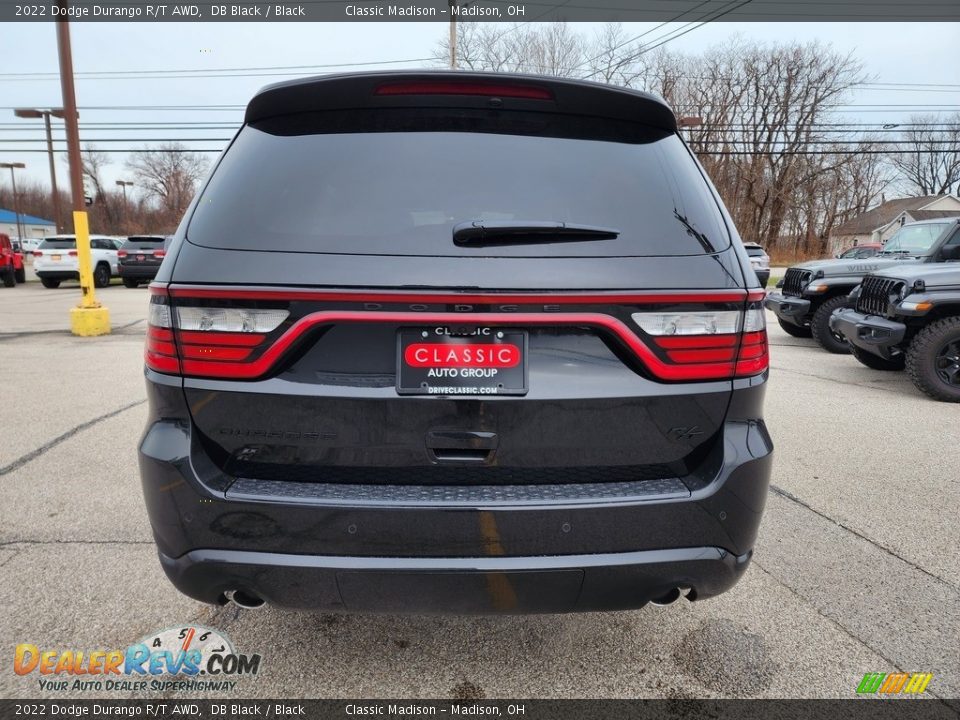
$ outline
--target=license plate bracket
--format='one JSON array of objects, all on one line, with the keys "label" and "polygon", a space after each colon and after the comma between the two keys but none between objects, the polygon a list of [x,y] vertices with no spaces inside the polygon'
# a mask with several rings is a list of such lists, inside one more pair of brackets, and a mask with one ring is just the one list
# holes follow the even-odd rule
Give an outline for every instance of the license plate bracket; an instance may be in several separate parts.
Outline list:
[{"label": "license plate bracket", "polygon": [[483,327],[456,330],[446,327],[432,327],[400,328],[397,333],[397,370],[396,391],[403,395],[478,396],[503,395],[523,395],[528,392],[527,373],[527,356],[528,334],[525,330]]}]

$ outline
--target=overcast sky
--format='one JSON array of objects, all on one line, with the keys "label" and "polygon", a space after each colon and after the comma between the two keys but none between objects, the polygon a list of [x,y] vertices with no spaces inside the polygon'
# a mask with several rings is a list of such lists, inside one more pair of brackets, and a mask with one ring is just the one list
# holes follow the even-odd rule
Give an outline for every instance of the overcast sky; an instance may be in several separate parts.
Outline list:
[{"label": "overcast sky", "polygon": [[[79,77],[76,97],[81,108],[96,106],[244,105],[258,88],[271,82],[330,70],[314,69],[271,75],[267,70],[254,77],[204,78],[202,73],[171,79],[138,75],[139,71],[244,68],[405,60],[414,61],[385,67],[425,67],[438,44],[446,38],[446,23],[214,24],[82,23],[72,24],[75,72],[135,72],[110,79]],[[850,102],[861,107],[850,107],[844,118],[862,122],[897,123],[922,107],[947,113],[960,109],[960,79],[957,50],[960,46],[960,24],[829,23],[746,24],[718,22],[703,26],[669,44],[675,50],[695,52],[736,35],[763,41],[825,41],[842,51],[851,51],[864,63],[866,72],[879,82],[953,85],[948,88],[902,88],[895,91],[859,89]],[[24,179],[48,183],[47,159],[43,153],[6,151],[10,148],[42,147],[42,122],[15,119],[11,107],[58,106],[62,103],[57,75],[23,79],[22,73],[55,73],[58,67],[54,23],[20,23],[3,25],[0,73],[0,162],[25,161]],[[97,143],[97,138],[230,137],[233,129],[119,132],[115,130],[92,132],[92,123],[179,121],[217,121],[234,129],[242,119],[241,108],[224,111],[168,110],[81,110],[81,141],[104,149],[130,147],[131,143]],[[104,179],[111,187],[116,179],[128,177],[122,154],[113,154]],[[624,23],[624,31],[632,37],[654,27],[654,23]],[[223,141],[189,143],[195,148],[221,148]],[[58,161],[58,180],[66,187],[66,167]],[[650,37],[664,36],[671,28],[659,28]],[[9,172],[2,172],[0,183],[9,184]],[[582,28],[592,34],[594,25],[582,24]],[[38,142],[11,144],[12,139]]]}]

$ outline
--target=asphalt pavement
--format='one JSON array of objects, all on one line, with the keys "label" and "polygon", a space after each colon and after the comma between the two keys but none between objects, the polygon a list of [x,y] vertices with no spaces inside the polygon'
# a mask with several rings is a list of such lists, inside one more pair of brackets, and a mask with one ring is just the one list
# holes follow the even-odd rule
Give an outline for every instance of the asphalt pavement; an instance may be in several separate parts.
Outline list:
[{"label": "asphalt pavement", "polygon": [[159,569],[140,492],[135,449],[146,415],[141,359],[147,292],[114,286],[99,292],[116,330],[100,339],[70,336],[68,310],[80,297],[75,283],[51,291],[32,283],[0,291],[0,418],[0,649],[9,656],[0,666],[0,697],[84,697],[39,689],[37,675],[17,677],[10,668],[14,646],[26,642],[53,649],[121,648],[159,629],[197,623],[223,630],[241,652],[262,654],[260,675],[239,680],[243,697],[575,698],[810,697],[851,698],[865,672],[933,672],[927,695],[942,698],[960,697],[960,492],[959,406],[929,401],[902,374],[872,371],[848,356],[828,355],[810,341],[788,337],[769,316],[772,361],[765,416],[777,448],[774,475],[753,563],[735,589],[715,599],[630,612],[551,616],[488,617],[348,616],[204,606],[177,593]]}]

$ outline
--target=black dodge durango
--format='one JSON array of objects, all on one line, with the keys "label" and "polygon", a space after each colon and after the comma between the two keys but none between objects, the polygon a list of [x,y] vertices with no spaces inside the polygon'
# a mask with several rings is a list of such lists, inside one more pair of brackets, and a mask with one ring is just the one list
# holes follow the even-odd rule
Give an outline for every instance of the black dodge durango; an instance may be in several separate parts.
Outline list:
[{"label": "black dodge durango", "polygon": [[252,98],[239,131],[187,212],[152,285],[145,356],[150,412],[138,452],[143,489],[162,566],[177,589],[203,602],[345,611],[501,613],[613,610],[711,597],[732,587],[749,564],[767,492],[773,448],[762,414],[769,352],[760,289],[740,239],[716,192],[680,136],[673,111],[656,96],[604,85],[532,76],[442,72],[403,72],[329,76],[271,85]]}]

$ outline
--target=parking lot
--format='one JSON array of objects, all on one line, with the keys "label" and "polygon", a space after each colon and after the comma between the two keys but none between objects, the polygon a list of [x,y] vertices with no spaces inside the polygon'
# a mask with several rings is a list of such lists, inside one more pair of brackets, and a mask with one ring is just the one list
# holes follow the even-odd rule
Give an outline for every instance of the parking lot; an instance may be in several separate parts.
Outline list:
[{"label": "parking lot", "polygon": [[9,671],[12,647],[25,642],[52,649],[121,648],[156,630],[194,622],[223,630],[241,652],[262,654],[261,673],[241,680],[234,696],[497,698],[582,697],[851,697],[865,672],[933,672],[927,695],[960,697],[960,522],[960,444],[956,443],[960,407],[928,400],[901,374],[867,370],[850,357],[829,355],[809,341],[787,337],[769,315],[772,364],[765,416],[777,446],[775,471],[753,564],[737,588],[713,600],[624,613],[515,617],[427,617],[345,616],[207,607],[176,593],[159,568],[140,492],[135,449],[146,416],[141,360],[147,292],[113,286],[98,293],[111,312],[114,334],[86,340],[69,335],[68,309],[80,296],[75,283],[51,291],[31,283],[0,291],[2,438],[0,445],[0,631],[0,645],[7,655],[0,678],[0,697],[44,697],[35,677],[19,678]]}]

